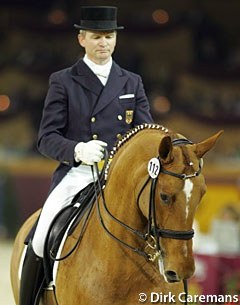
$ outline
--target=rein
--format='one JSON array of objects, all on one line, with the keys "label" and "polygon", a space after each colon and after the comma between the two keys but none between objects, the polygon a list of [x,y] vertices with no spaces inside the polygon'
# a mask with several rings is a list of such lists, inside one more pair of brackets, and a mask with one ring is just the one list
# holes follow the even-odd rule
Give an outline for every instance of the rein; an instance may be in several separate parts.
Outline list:
[{"label": "rein", "polygon": [[[116,241],[133,251],[141,256],[145,257],[146,260],[149,260],[149,257],[147,253],[138,248],[132,246],[123,241],[117,237],[112,233],[110,231],[106,226],[103,219],[100,209],[100,204],[98,196],[96,195],[97,207],[98,215],[100,222],[103,228],[108,235]],[[146,240],[146,236],[137,230],[132,228],[126,224],[124,223],[113,215],[112,214],[107,207],[103,191],[104,190],[100,189],[100,194],[103,202],[103,206],[105,210],[111,218],[121,225],[126,229],[132,233],[133,233],[139,237],[144,240]],[[99,175],[99,172],[96,164],[95,163],[95,168],[97,172],[97,175]],[[99,180],[98,178],[97,181]]]},{"label": "rein", "polygon": [[[143,257],[148,261],[154,262],[157,259],[161,258],[162,252],[159,242],[160,238],[166,238],[184,240],[188,240],[193,238],[194,234],[194,230],[184,231],[180,231],[161,228],[157,227],[156,215],[155,194],[157,181],[160,173],[163,173],[184,180],[188,178],[195,177],[199,175],[201,171],[201,162],[200,162],[198,171],[191,175],[181,174],[176,173],[165,170],[163,167],[159,166],[160,169],[158,175],[154,178],[149,176],[142,187],[137,198],[137,204],[139,207],[139,200],[142,193],[151,180],[151,186],[149,202],[149,209],[147,233],[143,233],[135,229],[124,223],[113,215],[108,209],[104,195],[104,190],[105,184],[104,173],[108,158],[107,150],[105,150],[104,162],[104,166],[100,174],[100,171],[96,162],[91,168],[94,182],[92,186],[97,206],[97,211],[100,223],[106,233],[113,239],[134,252]],[[104,209],[110,217],[128,231],[145,241],[147,245],[144,250],[141,249],[133,246],[115,236],[107,227],[104,222],[100,209],[100,197],[102,201]],[[88,212],[76,242],[72,249],[65,255],[59,258],[55,257],[51,254],[51,259],[55,261],[60,261],[65,259],[71,255],[80,243],[91,213],[93,205],[92,205]],[[172,141],[172,145],[178,145],[191,144],[193,143],[186,139],[176,139]],[[187,284],[187,280],[183,279],[184,290],[186,298],[185,299],[185,305],[187,305],[187,297],[188,293]],[[154,250],[155,254],[148,254],[145,250],[148,247]],[[95,171],[97,175],[97,179],[95,181],[94,172]],[[74,216],[78,215],[76,210],[76,212]],[[158,159],[160,163],[159,157]]]}]

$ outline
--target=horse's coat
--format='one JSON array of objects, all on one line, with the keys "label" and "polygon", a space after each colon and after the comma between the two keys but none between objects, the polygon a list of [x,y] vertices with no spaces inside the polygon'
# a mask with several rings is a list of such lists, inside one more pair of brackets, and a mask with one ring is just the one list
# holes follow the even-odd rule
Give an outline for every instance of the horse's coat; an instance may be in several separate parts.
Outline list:
[{"label": "horse's coat", "polygon": [[[182,304],[178,301],[177,296],[184,291],[182,281],[190,277],[194,271],[194,264],[191,239],[184,240],[180,239],[164,238],[158,239],[162,252],[158,252],[150,246],[156,246],[156,240],[153,245],[151,240],[144,240],[124,227],[110,216],[104,207],[104,200],[99,197],[99,211],[96,205],[91,214],[86,231],[77,250],[65,260],[60,262],[56,282],[55,294],[52,290],[44,292],[42,301],[44,305],[53,305],[55,296],[58,300],[58,305],[94,305],[98,304],[113,305],[134,305],[139,303],[139,294],[143,292],[149,297],[152,291],[167,295],[170,291],[176,298],[176,304]],[[172,145],[172,139],[183,137],[157,125],[149,125],[145,124],[136,128],[124,137],[113,150],[105,174],[107,179],[104,191],[104,196],[107,207],[112,215],[135,230],[145,234],[148,222],[149,208],[150,183],[143,190],[143,185],[149,176],[147,167],[150,159],[158,157],[162,167],[166,172],[161,171],[156,181],[156,189],[154,198],[156,213],[156,224],[158,228],[172,231],[191,232],[195,211],[205,191],[205,184],[203,176],[200,172],[200,160],[206,152],[213,147],[221,132],[197,144]],[[34,214],[27,221],[20,230],[15,242],[11,265],[11,278],[16,304],[18,303],[19,282],[16,275],[25,237],[38,215]],[[105,231],[98,220],[100,212],[105,226],[113,235],[135,249],[139,249],[150,257],[156,257],[155,262],[148,261],[143,257],[122,244],[112,239]],[[64,244],[62,256],[72,248],[81,231],[80,224]],[[167,173],[184,174],[192,176],[185,180]],[[150,304],[150,298],[143,304]]]}]

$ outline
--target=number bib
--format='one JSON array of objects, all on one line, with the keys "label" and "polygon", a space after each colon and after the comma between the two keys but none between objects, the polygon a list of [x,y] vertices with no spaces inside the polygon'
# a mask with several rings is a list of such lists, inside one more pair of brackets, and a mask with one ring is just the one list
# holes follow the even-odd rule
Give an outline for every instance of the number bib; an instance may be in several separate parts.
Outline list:
[{"label": "number bib", "polygon": [[156,178],[157,178],[160,172],[161,166],[160,162],[158,158],[152,158],[148,163],[148,172],[151,178],[155,179]]}]

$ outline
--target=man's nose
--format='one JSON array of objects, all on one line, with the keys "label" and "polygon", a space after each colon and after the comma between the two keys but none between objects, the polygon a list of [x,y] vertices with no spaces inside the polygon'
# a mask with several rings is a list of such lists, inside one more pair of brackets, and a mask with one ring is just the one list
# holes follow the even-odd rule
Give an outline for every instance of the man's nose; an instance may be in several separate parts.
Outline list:
[{"label": "man's nose", "polygon": [[105,37],[102,37],[100,40],[100,45],[104,46],[107,45],[107,41]]}]

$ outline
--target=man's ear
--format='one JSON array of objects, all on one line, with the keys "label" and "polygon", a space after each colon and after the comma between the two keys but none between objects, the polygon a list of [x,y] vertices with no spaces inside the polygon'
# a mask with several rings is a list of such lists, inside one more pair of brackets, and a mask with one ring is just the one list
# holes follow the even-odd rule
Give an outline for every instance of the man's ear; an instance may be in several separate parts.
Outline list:
[{"label": "man's ear", "polygon": [[83,47],[85,47],[85,42],[84,37],[80,32],[78,35],[78,40],[79,44]]}]

